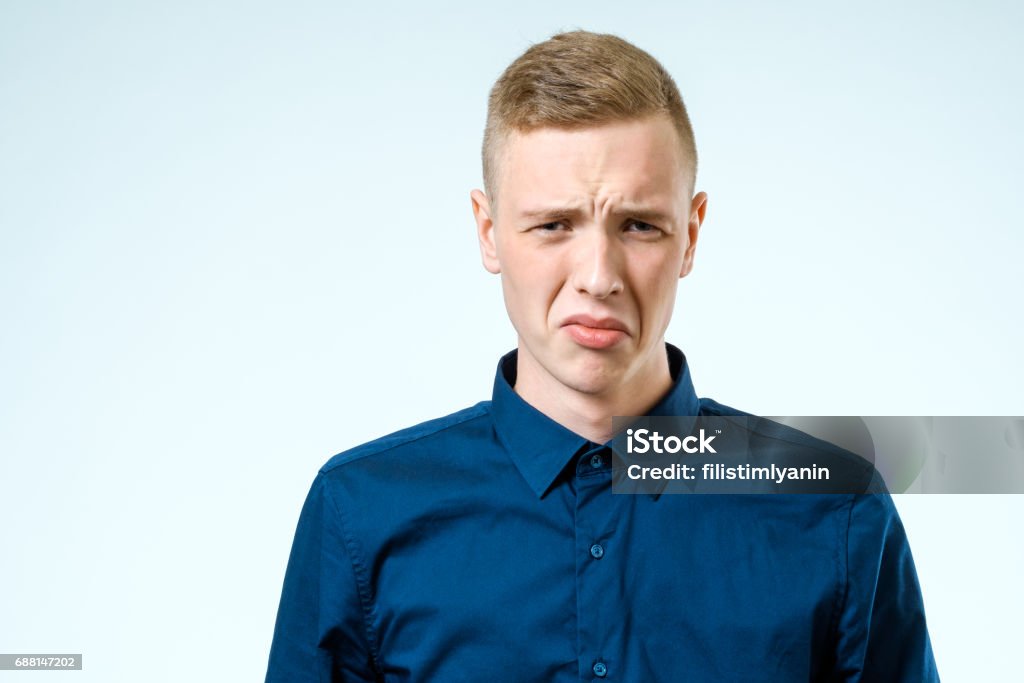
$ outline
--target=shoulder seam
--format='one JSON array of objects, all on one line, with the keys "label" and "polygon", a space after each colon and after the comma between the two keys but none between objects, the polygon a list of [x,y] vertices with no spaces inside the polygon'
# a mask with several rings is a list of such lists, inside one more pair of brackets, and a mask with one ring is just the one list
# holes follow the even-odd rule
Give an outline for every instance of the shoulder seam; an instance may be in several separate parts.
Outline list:
[{"label": "shoulder seam", "polygon": [[725,405],[710,397],[698,397],[701,412],[707,410],[712,416],[727,417],[756,417],[754,414],[734,408],[734,407]]},{"label": "shoulder seam", "polygon": [[[830,635],[833,645],[838,647],[839,629],[842,613],[848,599],[849,589],[849,547],[854,505],[856,499],[856,495],[850,495],[846,507],[845,526],[840,513],[839,525],[839,537],[837,547],[837,556],[839,567],[836,585],[836,593],[833,603],[833,612],[830,624]],[[834,654],[838,659],[838,651]]]},{"label": "shoulder seam", "polygon": [[[457,420],[445,423],[428,432],[407,438],[393,444],[383,445],[358,453],[353,453],[351,458],[347,458],[332,464],[328,462],[318,472],[325,474],[341,466],[361,459],[365,457],[410,444],[469,421],[485,415],[490,411],[480,406],[482,402],[451,414],[456,416],[460,411],[470,413]],[[357,451],[374,443],[370,441],[337,454],[331,460],[347,452]],[[374,441],[386,439],[395,433],[376,438]],[[444,421],[443,417],[438,419]]]},{"label": "shoulder seam", "polygon": [[366,568],[364,563],[358,558],[354,546],[356,541],[352,536],[346,523],[345,516],[331,492],[328,479],[324,476],[323,483],[325,496],[330,500],[337,517],[342,532],[346,554],[351,564],[356,579],[368,648],[378,673],[383,670],[379,649],[378,638],[373,624],[376,616],[375,606],[366,576]]}]

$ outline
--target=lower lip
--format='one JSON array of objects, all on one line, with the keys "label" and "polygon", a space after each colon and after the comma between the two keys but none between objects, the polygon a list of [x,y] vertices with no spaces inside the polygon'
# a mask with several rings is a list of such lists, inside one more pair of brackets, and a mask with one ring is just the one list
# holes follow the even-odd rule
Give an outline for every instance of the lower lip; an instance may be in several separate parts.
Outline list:
[{"label": "lower lip", "polygon": [[622,340],[627,336],[624,331],[616,329],[594,328],[578,324],[570,324],[565,326],[568,333],[576,343],[588,348],[599,349],[609,348]]}]

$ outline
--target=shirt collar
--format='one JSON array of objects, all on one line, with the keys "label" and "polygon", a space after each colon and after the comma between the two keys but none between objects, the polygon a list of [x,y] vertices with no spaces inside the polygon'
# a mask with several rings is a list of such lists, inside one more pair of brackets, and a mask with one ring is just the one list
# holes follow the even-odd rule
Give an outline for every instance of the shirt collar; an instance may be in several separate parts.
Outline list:
[{"label": "shirt collar", "polygon": [[[522,399],[513,389],[516,379],[518,350],[513,350],[502,357],[498,363],[492,397],[491,408],[498,437],[508,449],[515,464],[538,497],[543,497],[558,476],[575,455],[587,446],[594,446],[588,440],[558,423]],[[685,356],[681,350],[671,344],[665,343],[673,385],[656,405],[647,411],[647,415],[671,415],[694,416],[699,414],[700,404],[694,390]]]}]

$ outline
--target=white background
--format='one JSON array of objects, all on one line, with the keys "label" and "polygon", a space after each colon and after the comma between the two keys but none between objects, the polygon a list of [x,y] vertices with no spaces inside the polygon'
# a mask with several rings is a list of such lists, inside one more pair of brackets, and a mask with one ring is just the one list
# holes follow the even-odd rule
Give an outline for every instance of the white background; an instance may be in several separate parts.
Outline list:
[{"label": "white background", "polygon": [[[749,412],[782,415],[1022,415],[1021,230],[1022,8],[1012,3],[645,3],[603,2],[431,3],[37,2],[8,0],[0,8],[0,652],[82,652],[86,669],[78,674],[0,673],[0,677],[97,681],[262,680],[288,552],[301,503],[319,466],[333,454],[371,438],[488,398],[497,358],[516,343],[501,302],[499,282],[480,266],[468,194],[480,185],[479,150],[488,89],[504,67],[533,42],[575,27],[618,33],[652,53],[674,74],[690,110],[702,161],[697,185],[711,196],[693,274],[683,281],[669,339],[687,352],[697,392]],[[1024,612],[1024,496],[900,496],[897,500],[916,558],[940,672],[946,681],[1004,680],[1019,668],[1019,615]]]}]

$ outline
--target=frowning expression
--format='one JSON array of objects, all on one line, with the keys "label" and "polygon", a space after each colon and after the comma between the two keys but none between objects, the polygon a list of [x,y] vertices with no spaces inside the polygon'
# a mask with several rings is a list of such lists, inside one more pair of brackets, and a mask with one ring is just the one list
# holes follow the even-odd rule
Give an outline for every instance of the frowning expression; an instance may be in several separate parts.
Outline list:
[{"label": "frowning expression", "polygon": [[579,129],[543,128],[524,133],[513,133],[501,144],[494,202],[477,190],[472,194],[484,267],[501,275],[506,308],[519,337],[520,370],[542,373],[559,384],[579,392],[601,394],[641,378],[663,352],[664,335],[673,311],[678,280],[690,271],[706,200],[704,193],[691,197],[692,169],[669,118],[661,115]]}]

